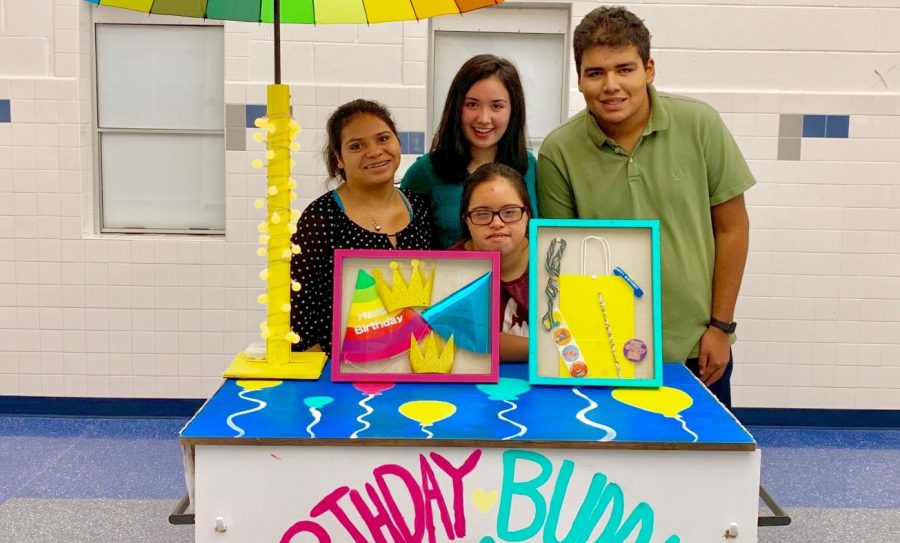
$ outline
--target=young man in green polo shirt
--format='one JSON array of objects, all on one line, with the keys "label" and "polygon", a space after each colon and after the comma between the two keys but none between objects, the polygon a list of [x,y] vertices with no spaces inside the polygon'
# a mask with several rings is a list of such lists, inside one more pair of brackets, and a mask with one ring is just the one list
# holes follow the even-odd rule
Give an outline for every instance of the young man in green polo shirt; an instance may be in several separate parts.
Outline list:
[{"label": "young man in green polo shirt", "polygon": [[538,162],[537,195],[543,218],[659,219],[661,224],[661,248],[664,361],[684,361],[725,405],[730,407],[731,344],[734,340],[734,311],[748,250],[749,222],[742,193],[756,183],[741,153],[717,112],[704,102],[658,92],[652,86],[656,68],[650,54],[650,35],[642,20],[622,7],[600,7],[586,15],[574,32],[573,41],[579,88],[588,107],[552,131],[541,146]]}]

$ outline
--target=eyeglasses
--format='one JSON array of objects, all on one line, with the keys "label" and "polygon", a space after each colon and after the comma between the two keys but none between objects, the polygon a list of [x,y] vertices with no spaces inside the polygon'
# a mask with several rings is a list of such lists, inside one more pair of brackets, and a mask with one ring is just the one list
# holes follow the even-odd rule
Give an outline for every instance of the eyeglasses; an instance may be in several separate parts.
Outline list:
[{"label": "eyeglasses", "polygon": [[473,225],[488,225],[492,223],[495,216],[499,216],[500,220],[505,224],[519,222],[525,214],[526,207],[522,206],[505,207],[498,211],[494,211],[486,209],[475,209],[464,214]]}]

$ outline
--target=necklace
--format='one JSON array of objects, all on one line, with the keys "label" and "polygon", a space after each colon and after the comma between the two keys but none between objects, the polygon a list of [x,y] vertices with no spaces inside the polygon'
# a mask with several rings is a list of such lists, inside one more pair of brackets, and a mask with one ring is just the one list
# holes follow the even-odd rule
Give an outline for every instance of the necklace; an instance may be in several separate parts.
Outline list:
[{"label": "necklace", "polygon": [[622,374],[612,329],[611,328],[606,306],[604,298],[601,292],[598,291],[598,301],[601,311],[603,322],[610,347],[617,377],[622,379]]},{"label": "necklace", "polygon": [[351,189],[345,184],[345,192],[349,195],[356,205],[358,207],[368,214],[371,220],[371,226],[376,232],[380,232],[382,229],[382,225],[380,221],[381,216],[389,207],[394,197],[396,190],[392,187],[388,197],[381,207],[381,211],[377,215],[373,213],[359,202],[352,194]]}]

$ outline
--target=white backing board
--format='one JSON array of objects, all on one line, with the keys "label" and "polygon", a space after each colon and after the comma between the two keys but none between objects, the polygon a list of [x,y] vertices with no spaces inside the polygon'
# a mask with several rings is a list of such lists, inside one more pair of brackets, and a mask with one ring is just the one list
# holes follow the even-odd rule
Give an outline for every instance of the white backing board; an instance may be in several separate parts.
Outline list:
[{"label": "white backing board", "polygon": [[[391,530],[423,533],[414,541],[429,541],[428,525],[434,525],[434,541],[473,541],[481,543],[542,540],[544,530],[554,530],[560,540],[571,533],[574,541],[595,541],[604,530],[621,530],[619,541],[663,543],[720,541],[730,523],[738,523],[739,541],[756,542],[760,451],[682,451],[569,449],[433,448],[298,446],[246,446],[196,445],[196,450],[196,543],[253,542],[293,543],[353,541],[354,529],[366,541],[393,541]],[[218,534],[214,529],[216,518],[221,516],[228,530]],[[599,502],[602,515],[587,519]],[[631,528],[626,527],[630,517],[643,519]],[[370,515],[368,525],[359,512]],[[373,537],[372,528],[385,538]],[[621,516],[609,513],[620,508]]]}]

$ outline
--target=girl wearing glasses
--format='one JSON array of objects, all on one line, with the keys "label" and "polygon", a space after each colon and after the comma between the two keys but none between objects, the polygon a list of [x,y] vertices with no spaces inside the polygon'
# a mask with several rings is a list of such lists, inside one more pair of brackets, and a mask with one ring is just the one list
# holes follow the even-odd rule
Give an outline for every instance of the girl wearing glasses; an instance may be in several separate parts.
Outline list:
[{"label": "girl wearing glasses", "polygon": [[471,57],[460,69],[451,83],[440,122],[430,152],[420,157],[406,172],[400,186],[425,195],[431,200],[435,216],[436,230],[436,246],[444,249],[460,239],[458,213],[463,184],[467,176],[483,164],[497,162],[509,166],[523,176],[532,202],[536,202],[535,189],[535,158],[526,148],[526,117],[524,93],[518,72],[509,61],[489,54]]},{"label": "girl wearing glasses", "polygon": [[481,166],[469,177],[463,186],[458,218],[463,239],[450,248],[456,250],[496,251],[500,253],[501,267],[500,312],[501,329],[500,344],[500,356],[502,361],[528,361],[528,268],[529,256],[527,232],[529,219],[532,215],[531,201],[523,178],[515,169],[498,163],[490,163]]},{"label": "girl wearing glasses", "polygon": [[429,203],[422,196],[395,189],[394,176],[400,162],[401,150],[396,128],[389,111],[379,103],[361,99],[349,102],[337,108],[326,123],[327,143],[323,153],[329,177],[340,181],[338,187],[315,200],[306,208],[299,220],[292,241],[301,247],[301,253],[292,257],[291,278],[301,284],[300,290],[292,293],[291,327],[302,337],[293,349],[331,352],[331,328],[333,293],[333,267],[334,249],[427,249],[431,247],[433,224]]}]

